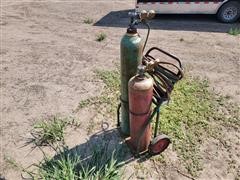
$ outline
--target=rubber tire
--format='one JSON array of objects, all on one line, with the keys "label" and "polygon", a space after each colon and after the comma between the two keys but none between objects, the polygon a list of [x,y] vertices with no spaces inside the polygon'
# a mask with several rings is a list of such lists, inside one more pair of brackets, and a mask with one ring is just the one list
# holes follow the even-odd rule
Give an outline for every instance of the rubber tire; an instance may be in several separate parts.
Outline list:
[{"label": "rubber tire", "polygon": [[[236,1],[231,1],[226,3],[219,9],[219,10],[217,14],[217,18],[222,22],[227,23],[232,23],[236,21],[237,21],[240,16],[240,3]],[[227,9],[225,8],[234,7],[232,6],[237,7],[238,11],[237,9],[237,14],[233,19],[229,20],[224,18],[224,11]]]}]

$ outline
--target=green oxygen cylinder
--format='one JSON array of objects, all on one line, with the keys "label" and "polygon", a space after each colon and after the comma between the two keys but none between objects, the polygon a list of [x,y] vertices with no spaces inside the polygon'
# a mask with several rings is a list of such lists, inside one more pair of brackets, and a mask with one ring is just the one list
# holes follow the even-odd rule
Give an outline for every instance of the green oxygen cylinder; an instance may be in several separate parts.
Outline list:
[{"label": "green oxygen cylinder", "polygon": [[121,84],[120,88],[121,96],[120,98],[121,102],[121,108],[120,125],[121,133],[124,135],[129,136],[130,134],[129,110],[128,95],[128,83],[129,79],[135,75],[136,75],[138,66],[141,62],[142,56],[143,44],[141,38],[136,29],[135,25],[130,25],[127,30],[126,34],[123,37],[121,41],[121,48],[120,46],[121,52]]}]

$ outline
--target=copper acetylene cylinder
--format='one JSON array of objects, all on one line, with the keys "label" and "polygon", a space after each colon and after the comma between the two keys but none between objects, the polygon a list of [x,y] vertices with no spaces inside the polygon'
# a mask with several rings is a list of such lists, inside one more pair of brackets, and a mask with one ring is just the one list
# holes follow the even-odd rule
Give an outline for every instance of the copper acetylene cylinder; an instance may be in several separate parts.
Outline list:
[{"label": "copper acetylene cylinder", "polygon": [[[151,108],[153,93],[153,81],[152,79],[147,77],[142,73],[142,74],[134,76],[135,77],[131,78],[128,84],[129,90],[129,103],[130,125],[130,143],[132,147],[135,152],[142,152],[147,150],[150,143],[151,137],[151,126],[149,123],[146,127],[144,131],[143,132],[144,125],[149,119],[151,112]],[[142,131],[142,135],[140,139],[139,138],[139,137]]]}]

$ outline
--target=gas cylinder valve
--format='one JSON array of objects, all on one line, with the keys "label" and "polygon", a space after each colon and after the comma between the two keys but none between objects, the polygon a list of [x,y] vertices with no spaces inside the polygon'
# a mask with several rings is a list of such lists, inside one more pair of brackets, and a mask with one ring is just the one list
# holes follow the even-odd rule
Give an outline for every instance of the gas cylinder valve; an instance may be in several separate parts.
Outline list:
[{"label": "gas cylinder valve", "polygon": [[129,26],[127,30],[128,33],[136,33],[137,31],[137,30],[136,26],[141,22],[140,19],[139,14],[136,12],[129,12],[128,15],[130,18],[130,22]]},{"label": "gas cylinder valve", "polygon": [[137,73],[139,77],[144,77],[144,73],[145,73],[146,66],[145,66],[141,64],[138,66]]},{"label": "gas cylinder valve", "polygon": [[148,11],[144,10],[143,9],[140,13],[134,12],[129,12],[128,14],[130,18],[130,23],[128,28],[128,32],[136,32],[137,30],[136,26],[141,23],[146,23],[146,21],[154,18],[155,16],[155,11],[153,10]]}]

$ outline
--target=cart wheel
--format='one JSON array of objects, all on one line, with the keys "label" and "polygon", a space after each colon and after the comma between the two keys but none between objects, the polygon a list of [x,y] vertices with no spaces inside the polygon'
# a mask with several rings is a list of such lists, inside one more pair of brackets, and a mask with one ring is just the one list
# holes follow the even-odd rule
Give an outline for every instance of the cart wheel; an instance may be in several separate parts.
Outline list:
[{"label": "cart wheel", "polygon": [[150,155],[156,155],[161,153],[168,147],[171,142],[169,137],[163,134],[161,135],[160,135],[156,137],[152,140],[150,145],[149,146],[148,150],[149,150]]}]

